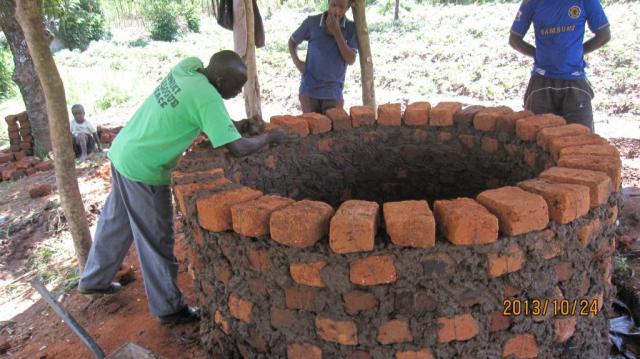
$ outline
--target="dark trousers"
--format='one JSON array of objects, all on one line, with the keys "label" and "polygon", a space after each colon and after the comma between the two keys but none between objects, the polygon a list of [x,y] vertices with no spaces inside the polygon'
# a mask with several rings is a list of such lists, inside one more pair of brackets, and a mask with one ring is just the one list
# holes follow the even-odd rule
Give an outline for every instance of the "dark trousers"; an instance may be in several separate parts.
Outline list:
[{"label": "dark trousers", "polygon": [[307,96],[308,95],[299,94],[299,97],[303,113],[307,113],[314,112],[324,114],[328,109],[339,107],[343,107],[345,101],[334,99],[319,99]]},{"label": "dark trousers", "polygon": [[524,108],[536,114],[552,113],[561,116],[566,119],[567,123],[576,123],[581,124],[593,130],[593,115],[591,101],[594,96],[590,83],[586,80],[567,80],[553,79],[538,75],[533,75],[530,80],[524,98]]}]

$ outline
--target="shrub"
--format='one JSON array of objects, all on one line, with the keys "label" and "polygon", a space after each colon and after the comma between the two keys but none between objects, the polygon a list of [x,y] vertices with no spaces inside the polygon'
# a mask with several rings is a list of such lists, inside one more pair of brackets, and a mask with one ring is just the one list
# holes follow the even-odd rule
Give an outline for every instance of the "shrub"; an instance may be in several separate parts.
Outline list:
[{"label": "shrub", "polygon": [[158,41],[173,41],[178,34],[178,25],[177,20],[178,8],[173,1],[165,0],[153,0],[145,3],[143,14],[148,23],[147,26],[150,33],[151,39]]},{"label": "shrub", "polygon": [[66,0],[59,2],[57,9],[52,14],[57,21],[57,34],[62,40],[67,48],[85,50],[91,41],[98,40],[110,36],[106,27],[104,15],[97,0]]},{"label": "shrub", "polygon": [[6,40],[2,38],[0,41],[0,100],[7,99],[11,97],[15,94],[15,88],[14,83],[12,79],[13,67],[14,67],[11,53]]},{"label": "shrub", "polygon": [[200,11],[199,4],[195,1],[186,1],[183,6],[183,14],[188,30],[196,33],[200,31]]}]

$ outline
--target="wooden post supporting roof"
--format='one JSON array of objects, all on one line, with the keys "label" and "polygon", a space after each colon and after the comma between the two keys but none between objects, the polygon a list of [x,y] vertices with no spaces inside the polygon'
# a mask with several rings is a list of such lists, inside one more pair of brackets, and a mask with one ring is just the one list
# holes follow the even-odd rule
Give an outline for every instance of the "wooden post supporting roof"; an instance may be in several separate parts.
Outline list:
[{"label": "wooden post supporting roof", "polygon": [[247,46],[244,59],[247,66],[247,76],[248,78],[244,88],[244,93],[246,113],[248,118],[258,117],[262,120],[260,93],[259,83],[257,75],[256,53],[255,28],[253,0],[244,0],[246,14],[247,32]]},{"label": "wooden post supporting roof", "polygon": [[352,6],[358,41],[359,55],[361,71],[362,95],[363,105],[369,106],[375,108],[376,104],[375,97],[374,74],[372,57],[365,11],[365,0],[355,0]]}]

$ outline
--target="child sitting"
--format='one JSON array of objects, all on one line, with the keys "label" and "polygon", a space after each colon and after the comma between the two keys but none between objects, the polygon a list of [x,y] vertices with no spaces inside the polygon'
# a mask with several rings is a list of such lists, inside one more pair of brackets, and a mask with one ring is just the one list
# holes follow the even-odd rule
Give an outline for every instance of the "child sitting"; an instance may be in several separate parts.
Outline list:
[{"label": "child sitting", "polygon": [[74,141],[74,150],[76,153],[80,152],[80,156],[79,161],[82,162],[86,159],[87,155],[92,151],[95,145],[100,151],[102,150],[95,127],[85,118],[85,114],[83,106],[79,104],[74,104],[71,109],[74,118],[71,122],[70,126]]}]

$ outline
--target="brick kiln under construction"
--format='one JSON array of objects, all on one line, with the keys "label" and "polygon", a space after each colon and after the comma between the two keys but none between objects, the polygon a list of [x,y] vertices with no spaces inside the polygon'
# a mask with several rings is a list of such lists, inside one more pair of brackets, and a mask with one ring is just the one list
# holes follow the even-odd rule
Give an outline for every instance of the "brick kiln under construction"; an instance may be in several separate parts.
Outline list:
[{"label": "brick kiln under construction", "polygon": [[269,126],[285,126],[301,135],[299,141],[274,146],[250,157],[234,158],[225,151],[199,145],[181,158],[171,180],[190,248],[188,260],[203,318],[201,322],[201,341],[211,357],[295,358],[603,358],[608,354],[606,314],[613,292],[611,281],[614,228],[620,203],[621,163],[617,149],[586,128],[554,115],[536,115],[503,107],[462,106],[452,101],[432,107],[426,101],[407,105],[389,104],[379,106],[376,113],[366,106],[331,110],[325,115],[275,116]]}]

